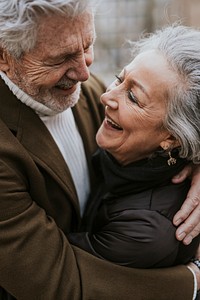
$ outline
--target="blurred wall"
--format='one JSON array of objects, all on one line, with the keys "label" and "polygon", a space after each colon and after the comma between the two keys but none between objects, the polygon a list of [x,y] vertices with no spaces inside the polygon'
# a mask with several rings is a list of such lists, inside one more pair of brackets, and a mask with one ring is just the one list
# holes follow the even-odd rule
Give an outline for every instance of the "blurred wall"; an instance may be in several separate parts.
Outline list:
[{"label": "blurred wall", "polygon": [[91,69],[96,74],[108,85],[114,79],[114,75],[118,73],[124,65],[130,61],[130,54],[125,40],[136,40],[144,32],[151,32],[167,24],[181,20],[181,23],[190,26],[200,27],[200,0],[108,0],[101,0],[99,8],[95,19],[97,36],[97,40],[95,44],[95,60]]}]

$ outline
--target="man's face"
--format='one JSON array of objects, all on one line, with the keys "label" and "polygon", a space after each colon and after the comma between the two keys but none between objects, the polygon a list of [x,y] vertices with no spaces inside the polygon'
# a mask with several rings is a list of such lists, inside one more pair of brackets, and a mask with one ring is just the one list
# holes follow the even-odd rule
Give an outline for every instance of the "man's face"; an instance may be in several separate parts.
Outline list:
[{"label": "man's face", "polygon": [[86,12],[74,19],[57,16],[49,16],[43,19],[39,25],[38,31],[37,42],[33,50],[24,54],[22,58],[16,60],[6,53],[8,67],[5,73],[17,86],[29,95],[35,100],[58,112],[60,112],[74,105],[78,101],[80,90],[80,82],[86,81],[89,76],[89,72],[88,68],[93,61],[93,46],[95,38],[95,33],[93,17],[90,13]]}]

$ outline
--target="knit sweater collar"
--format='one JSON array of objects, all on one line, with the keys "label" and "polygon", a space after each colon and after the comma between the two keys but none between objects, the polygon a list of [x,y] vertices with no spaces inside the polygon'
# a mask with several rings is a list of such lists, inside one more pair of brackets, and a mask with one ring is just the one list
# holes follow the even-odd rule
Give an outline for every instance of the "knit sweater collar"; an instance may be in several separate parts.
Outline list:
[{"label": "knit sweater collar", "polygon": [[56,115],[57,113],[41,103],[40,103],[36,101],[31,97],[23,91],[17,86],[8,78],[4,72],[0,71],[0,75],[3,80],[13,94],[23,103],[31,108],[40,116],[49,116]]}]

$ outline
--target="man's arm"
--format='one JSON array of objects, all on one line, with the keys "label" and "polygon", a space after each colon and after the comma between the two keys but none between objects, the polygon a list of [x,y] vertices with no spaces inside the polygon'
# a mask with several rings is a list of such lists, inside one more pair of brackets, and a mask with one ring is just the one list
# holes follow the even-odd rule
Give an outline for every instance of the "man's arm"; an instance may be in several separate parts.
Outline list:
[{"label": "man's arm", "polygon": [[28,192],[28,182],[24,181],[19,172],[15,172],[13,168],[2,162],[0,165],[1,174],[5,176],[1,176],[0,185],[0,208],[0,235],[1,239],[0,256],[0,285],[17,298],[21,300],[27,300],[44,299],[53,300],[57,299],[62,300],[70,299],[77,300],[86,300],[91,299],[106,300],[120,300],[125,299],[129,300],[133,299],[133,294],[136,300],[153,300],[157,299],[162,300],[174,299],[179,300],[191,300],[194,289],[194,284],[192,272],[186,266],[179,266],[174,268],[149,270],[133,269],[119,266],[97,258],[78,248],[71,246],[63,233],[57,226],[52,218],[46,214],[44,210],[35,203],[31,198]]},{"label": "man's arm", "polygon": [[189,191],[186,199],[181,208],[174,217],[173,222],[175,226],[179,226],[176,232],[176,236],[178,240],[183,241],[183,243],[187,245],[191,243],[192,239],[197,236],[200,232],[200,166],[189,165],[182,170],[179,174],[171,180],[175,183],[179,183],[181,182],[191,175],[192,179],[191,183],[191,187]]}]

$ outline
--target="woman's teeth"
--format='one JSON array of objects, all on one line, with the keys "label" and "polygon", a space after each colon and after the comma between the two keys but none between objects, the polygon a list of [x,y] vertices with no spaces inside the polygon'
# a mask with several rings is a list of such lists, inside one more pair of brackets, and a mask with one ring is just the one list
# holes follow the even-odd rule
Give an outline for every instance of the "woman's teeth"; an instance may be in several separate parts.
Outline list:
[{"label": "woman's teeth", "polygon": [[118,130],[122,130],[121,126],[113,121],[113,120],[108,117],[106,117],[106,120],[109,125],[114,128]]}]

